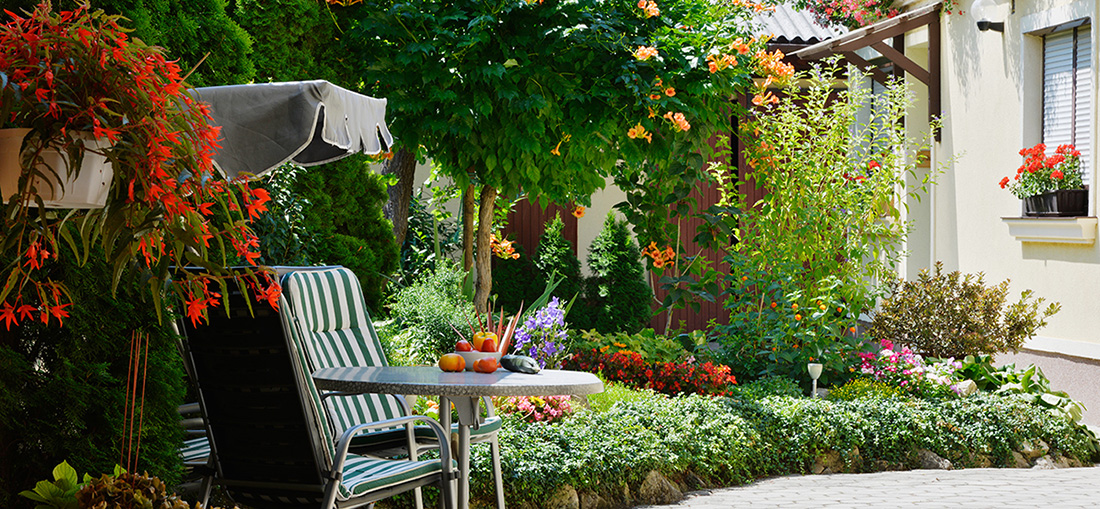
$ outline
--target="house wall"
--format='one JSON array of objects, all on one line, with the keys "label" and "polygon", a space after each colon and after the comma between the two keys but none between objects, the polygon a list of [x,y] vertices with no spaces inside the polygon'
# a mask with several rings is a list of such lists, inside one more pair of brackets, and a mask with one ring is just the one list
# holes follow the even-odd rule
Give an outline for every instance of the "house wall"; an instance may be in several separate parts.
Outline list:
[{"label": "house wall", "polygon": [[[1030,288],[1037,296],[1061,303],[1062,308],[1026,347],[1023,357],[1006,356],[1000,361],[1023,360],[1040,364],[1061,389],[1080,399],[1098,399],[1096,394],[1074,380],[1096,379],[1100,370],[1100,286],[1100,244],[1093,242],[1081,245],[1018,241],[1001,218],[1021,216],[1021,201],[997,184],[1002,177],[1014,175],[1022,160],[1017,151],[1041,141],[1042,38],[1027,33],[1085,17],[1092,18],[1093,66],[1094,85],[1097,71],[1096,44],[1099,13],[1096,0],[1016,0],[1014,13],[1006,0],[998,8],[1005,25],[1005,32],[980,32],[970,16],[944,15],[942,33],[942,102],[945,118],[942,140],[934,149],[934,158],[947,168],[929,201],[921,206],[933,230],[928,251],[948,269],[971,273],[984,272],[987,284],[1009,279],[1014,296]],[[1094,87],[1092,104],[1091,147],[1097,144],[1096,91]],[[1100,399],[1088,405],[1095,410],[1085,420],[1100,424]],[[1090,214],[1095,216],[1097,192],[1090,195]],[[1090,171],[1094,184],[1097,180],[1095,157]],[[969,12],[971,0],[962,0],[961,9]],[[1042,220],[1030,220],[1030,224],[1042,224]]]}]

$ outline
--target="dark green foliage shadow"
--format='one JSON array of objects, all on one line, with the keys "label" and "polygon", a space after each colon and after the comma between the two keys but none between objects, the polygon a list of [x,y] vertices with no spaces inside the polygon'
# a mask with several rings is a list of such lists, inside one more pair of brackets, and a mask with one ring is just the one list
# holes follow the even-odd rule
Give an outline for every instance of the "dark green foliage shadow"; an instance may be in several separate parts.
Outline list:
[{"label": "dark green foliage shadow", "polygon": [[94,254],[87,266],[77,267],[70,253],[63,253],[53,277],[65,279],[76,304],[66,309],[71,313],[60,329],[55,324],[47,328],[32,322],[9,331],[0,329],[0,507],[30,507],[30,501],[14,495],[20,491],[33,488],[38,480],[46,478],[55,466],[65,459],[81,472],[110,473],[120,458],[131,336],[136,329],[150,336],[139,469],[153,472],[170,484],[180,480],[181,465],[176,452],[183,438],[176,409],[182,402],[185,390],[182,364],[170,325],[159,325],[151,303],[143,301],[148,293],[134,278],[123,278],[116,297],[111,297],[109,271]]}]

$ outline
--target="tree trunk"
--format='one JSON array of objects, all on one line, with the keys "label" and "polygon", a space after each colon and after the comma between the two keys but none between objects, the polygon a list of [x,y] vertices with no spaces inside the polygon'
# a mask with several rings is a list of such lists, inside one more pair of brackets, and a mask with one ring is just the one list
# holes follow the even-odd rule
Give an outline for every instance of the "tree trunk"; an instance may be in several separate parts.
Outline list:
[{"label": "tree trunk", "polygon": [[399,249],[403,244],[407,233],[410,202],[415,179],[416,159],[414,153],[403,147],[395,152],[393,158],[383,163],[380,174],[387,175],[396,174],[398,178],[396,183],[388,187],[389,198],[383,209],[384,216],[392,222],[394,235]]},{"label": "tree trunk", "polygon": [[477,310],[482,313],[486,313],[488,308],[488,300],[492,287],[491,263],[492,255],[490,244],[490,237],[492,230],[494,214],[494,207],[498,192],[496,188],[485,184],[481,190],[479,210],[479,216],[477,238],[477,285],[474,304]]},{"label": "tree trunk", "polygon": [[463,248],[463,269],[468,271],[473,267],[474,253],[474,247],[473,243],[474,233],[476,203],[475,190],[473,184],[470,184],[463,193],[462,222],[463,230],[462,234]]}]

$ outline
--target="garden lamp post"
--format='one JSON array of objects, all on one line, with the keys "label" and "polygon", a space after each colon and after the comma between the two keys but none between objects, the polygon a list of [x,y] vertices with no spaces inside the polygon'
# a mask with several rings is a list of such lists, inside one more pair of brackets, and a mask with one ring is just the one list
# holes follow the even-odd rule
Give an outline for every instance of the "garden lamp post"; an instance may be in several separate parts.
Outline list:
[{"label": "garden lamp post", "polygon": [[809,374],[812,380],[812,390],[811,394],[812,398],[817,398],[817,384],[818,380],[822,373],[823,367],[822,363],[807,363],[807,369]]}]

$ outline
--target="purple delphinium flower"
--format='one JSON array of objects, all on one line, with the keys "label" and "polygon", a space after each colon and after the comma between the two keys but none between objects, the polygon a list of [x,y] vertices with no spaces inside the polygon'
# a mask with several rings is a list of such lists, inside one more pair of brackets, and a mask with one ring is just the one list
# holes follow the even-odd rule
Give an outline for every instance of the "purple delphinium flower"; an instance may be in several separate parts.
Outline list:
[{"label": "purple delphinium flower", "polygon": [[516,350],[534,358],[542,368],[556,368],[560,362],[560,356],[565,353],[564,343],[567,337],[564,317],[565,313],[558,298],[554,296],[548,304],[530,315],[514,335]]}]

